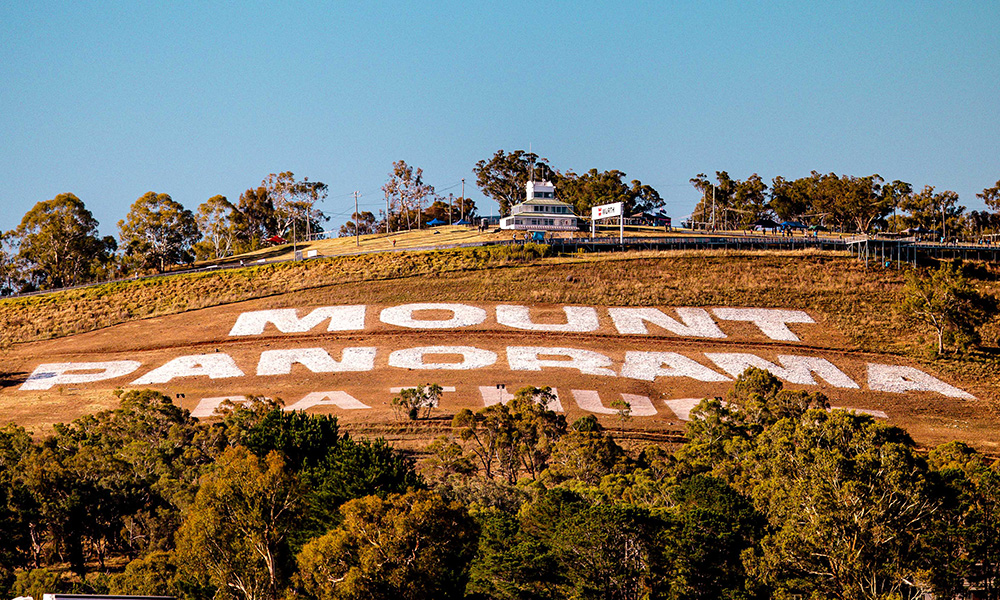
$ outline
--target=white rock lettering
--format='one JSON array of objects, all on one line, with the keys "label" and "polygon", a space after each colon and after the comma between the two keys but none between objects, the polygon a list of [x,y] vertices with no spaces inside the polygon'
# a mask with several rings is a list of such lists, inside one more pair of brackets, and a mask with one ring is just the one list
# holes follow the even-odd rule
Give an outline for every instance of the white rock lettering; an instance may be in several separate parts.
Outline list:
[{"label": "white rock lettering", "polygon": [[296,308],[278,309],[248,312],[240,314],[229,335],[238,336],[261,335],[269,322],[281,333],[302,333],[310,331],[323,321],[329,319],[328,331],[364,330],[366,306],[362,305],[353,306],[332,306],[316,308],[303,318],[298,318]]},{"label": "white rock lettering", "polygon": [[685,377],[705,382],[717,382],[730,380],[730,378],[714,371],[690,358],[675,352],[655,352],[627,351],[621,375],[625,377],[649,381],[653,381],[658,377]]},{"label": "white rock lettering", "polygon": [[803,356],[779,355],[777,359],[781,366],[776,365],[756,355],[747,353],[706,353],[706,357],[735,378],[749,367],[754,367],[766,370],[778,378],[795,384],[818,385],[812,374],[814,373],[831,385],[838,388],[857,389],[859,386],[838,368],[824,358]]},{"label": "white rock lettering", "polygon": [[176,378],[204,376],[214,379],[241,377],[245,374],[238,368],[231,356],[224,353],[214,353],[210,354],[182,356],[174,359],[160,367],[133,381],[131,385],[145,385],[163,383],[167,383]]},{"label": "white rock lettering", "polygon": [[716,308],[712,311],[719,319],[734,321],[746,321],[754,323],[766,336],[773,340],[788,341],[800,341],[799,337],[787,327],[786,323],[816,323],[805,311],[774,309],[732,308]]},{"label": "white rock lettering", "polygon": [[912,391],[932,391],[949,397],[973,400],[974,396],[958,388],[948,384],[916,368],[904,366],[868,363],[868,386],[871,390],[898,393],[906,393]]},{"label": "white rock lettering", "polygon": [[698,308],[678,308],[674,310],[680,318],[681,323],[656,308],[609,308],[608,312],[618,332],[622,334],[646,335],[650,334],[644,323],[648,322],[663,328],[672,333],[679,336],[709,338],[723,338],[727,337],[714,321],[706,310]]},{"label": "white rock lettering", "polygon": [[[507,347],[507,355],[510,368],[515,371],[540,371],[545,367],[570,368],[579,370],[583,374],[606,376],[616,376],[615,372],[609,368],[613,361],[605,355],[594,351],[573,348],[521,347]],[[558,356],[570,358],[569,360],[553,359],[543,359],[542,356]]]},{"label": "white rock lettering", "polygon": [[343,409],[349,410],[370,409],[371,407],[361,402],[347,393],[342,391],[328,391],[324,392],[315,392],[308,394],[293,405],[285,407],[284,410],[289,412],[294,411],[302,411],[319,406],[332,406]]},{"label": "white rock lettering", "polygon": [[141,366],[141,362],[130,360],[119,361],[64,363],[51,363],[39,365],[19,388],[21,390],[47,390],[58,385],[89,383],[120,377],[131,374]]},{"label": "white rock lettering", "polygon": [[531,319],[529,307],[512,305],[498,305],[496,309],[496,317],[499,324],[523,330],[554,332],[589,332],[596,331],[600,325],[596,309],[589,307],[578,307],[572,306],[562,307],[567,319],[565,324],[534,323]]},{"label": "white rock lettering", "polygon": [[[391,353],[388,360],[389,366],[401,368],[427,370],[441,369],[446,370],[466,370],[482,368],[495,364],[497,360],[497,353],[469,346],[428,346],[398,350]],[[424,357],[428,355],[459,355],[463,358],[461,362],[427,362]]]},{"label": "white rock lettering", "polygon": [[343,349],[341,362],[335,361],[324,348],[313,348],[278,350],[270,350],[262,352],[258,364],[256,374],[262,376],[287,375],[291,373],[293,364],[300,363],[313,373],[372,371],[377,349],[373,347],[351,347]]},{"label": "white rock lettering", "polygon": [[[618,409],[605,407],[597,391],[589,390],[571,390],[574,400],[581,409],[592,413],[610,415],[618,413]],[[657,415],[657,411],[648,397],[622,393],[622,398],[629,406],[631,416],[642,417]]]},{"label": "white rock lettering", "polygon": [[[381,311],[380,320],[384,323],[407,328],[424,329],[442,329],[466,327],[480,324],[484,322],[487,316],[486,311],[480,308],[461,304],[443,303],[416,303],[387,308]],[[414,313],[421,311],[451,311],[452,318],[435,320],[431,319],[425,320],[416,319]]]}]

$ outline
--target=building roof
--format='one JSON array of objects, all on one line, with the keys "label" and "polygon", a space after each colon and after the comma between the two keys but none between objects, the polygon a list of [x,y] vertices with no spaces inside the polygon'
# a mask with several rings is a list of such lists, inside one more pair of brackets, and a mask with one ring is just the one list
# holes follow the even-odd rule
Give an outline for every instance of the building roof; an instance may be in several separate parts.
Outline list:
[{"label": "building roof", "polygon": [[526,182],[526,187],[532,187],[536,186],[541,187],[550,187],[555,188],[554,183],[547,180],[533,180]]},{"label": "building roof", "polygon": [[573,207],[573,205],[569,203],[554,199],[532,198],[521,202],[515,205],[541,205],[564,206]]}]

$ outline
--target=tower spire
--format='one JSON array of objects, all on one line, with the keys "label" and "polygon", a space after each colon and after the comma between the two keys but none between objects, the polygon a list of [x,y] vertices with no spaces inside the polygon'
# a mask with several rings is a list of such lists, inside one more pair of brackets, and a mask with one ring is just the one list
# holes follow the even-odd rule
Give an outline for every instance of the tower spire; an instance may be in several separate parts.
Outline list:
[{"label": "tower spire", "polygon": [[534,182],[535,170],[535,159],[532,151],[531,142],[529,142],[529,156],[531,156],[531,168],[529,177],[531,182]]}]

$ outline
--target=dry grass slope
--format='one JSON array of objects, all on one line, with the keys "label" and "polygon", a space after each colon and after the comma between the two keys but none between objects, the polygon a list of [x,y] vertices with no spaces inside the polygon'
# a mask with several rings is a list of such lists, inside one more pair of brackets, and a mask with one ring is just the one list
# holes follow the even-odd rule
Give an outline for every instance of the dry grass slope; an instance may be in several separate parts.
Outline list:
[{"label": "dry grass slope", "polygon": [[[814,252],[643,252],[545,257],[549,248],[530,244],[519,248],[499,247],[332,257],[293,263],[277,263],[224,271],[163,277],[102,285],[78,290],[0,301],[0,337],[5,345],[78,334],[134,320],[179,313],[251,299],[307,292],[314,299],[317,293],[329,304],[363,302],[375,291],[384,303],[435,299],[626,306],[745,306],[799,308],[825,315],[857,351],[927,357],[925,331],[898,311],[904,276],[899,270],[867,268],[849,256]],[[936,369],[992,382],[1000,379],[1000,367],[990,352],[934,360]],[[996,293],[996,285],[989,277],[976,283]]]}]

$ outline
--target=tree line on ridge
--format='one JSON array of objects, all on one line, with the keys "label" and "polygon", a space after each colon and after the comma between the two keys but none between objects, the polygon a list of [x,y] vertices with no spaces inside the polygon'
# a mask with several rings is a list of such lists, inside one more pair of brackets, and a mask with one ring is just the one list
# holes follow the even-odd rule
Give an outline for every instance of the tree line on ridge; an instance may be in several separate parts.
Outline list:
[{"label": "tree line on ridge", "polygon": [[[158,273],[199,260],[217,260],[259,249],[273,243],[308,240],[322,233],[328,217],[318,205],[327,197],[328,185],[280,171],[242,193],[236,203],[221,195],[212,196],[192,212],[165,193],[148,192],[137,199],[118,225],[119,236],[101,236],[98,222],[79,197],[67,192],[36,204],[13,230],[0,234],[0,295],[74,286],[137,274]],[[931,185],[915,192],[909,183],[897,180],[887,183],[878,174],[862,177],[813,172],[810,176],[792,180],[776,176],[769,187],[756,173],[741,182],[718,170],[715,183],[702,173],[690,180],[701,196],[687,224],[695,228],[743,229],[770,219],[855,232],[919,230],[953,238],[977,239],[1000,230],[1000,218],[995,211],[965,211],[954,191],[937,192]],[[558,199],[571,204],[577,215],[588,216],[592,207],[622,201],[626,216],[659,215],[666,204],[656,189],[617,170],[576,172],[553,169],[546,160],[531,152],[498,150],[489,160],[482,159],[472,168],[482,194],[498,203],[501,215],[508,215],[512,206],[525,198],[525,183],[532,179],[553,181]],[[336,232],[341,236],[412,230],[430,223],[472,222],[478,217],[475,202],[468,198],[443,198],[423,177],[423,172],[401,160],[395,162],[383,189],[387,208],[375,212],[359,210]],[[991,210],[1000,209],[1000,181],[978,195]]]}]

